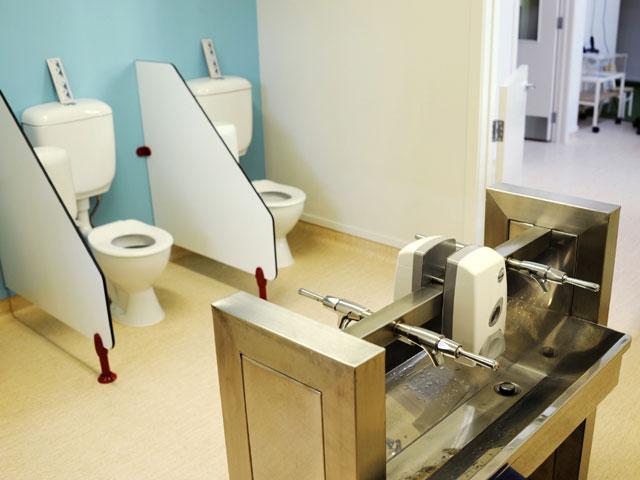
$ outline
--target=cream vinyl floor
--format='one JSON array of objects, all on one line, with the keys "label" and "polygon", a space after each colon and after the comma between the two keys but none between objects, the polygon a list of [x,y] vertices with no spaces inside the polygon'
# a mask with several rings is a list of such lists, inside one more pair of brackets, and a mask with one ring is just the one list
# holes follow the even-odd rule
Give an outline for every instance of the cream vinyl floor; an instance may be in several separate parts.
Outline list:
[{"label": "cream vinyl floor", "polygon": [[[116,347],[110,354],[111,364],[119,379],[113,384],[105,386],[96,382],[98,364],[91,341],[33,307],[17,311],[18,321],[7,314],[0,316],[0,479],[5,480],[200,480],[227,479],[225,452],[216,368],[210,302],[241,289],[258,294],[253,277],[196,255],[177,254],[157,284],[157,294],[168,315],[164,321],[152,327],[138,329],[115,324]],[[391,302],[396,250],[300,223],[289,238],[297,264],[281,271],[277,281],[269,285],[269,300],[333,325],[337,317],[316,303],[296,295],[299,287],[345,296],[377,309]],[[213,278],[225,278],[225,285]]]},{"label": "cream vinyl floor", "polygon": [[[256,292],[253,277],[184,251],[174,258],[156,286],[159,297],[167,312],[166,320],[152,328],[136,329],[115,324],[117,348],[110,354],[112,366],[119,376],[117,383],[103,387],[96,382],[97,362],[91,342],[33,307],[17,311],[18,321],[8,314],[0,314],[0,479],[17,480],[112,480],[227,479],[210,307],[210,303],[239,289]],[[636,251],[640,229],[640,140],[629,127],[604,122],[600,136],[581,131],[571,146],[527,143],[524,177],[526,185],[623,204],[610,324],[614,328],[638,335],[640,314],[640,258]],[[376,309],[391,301],[396,250],[300,223],[289,238],[297,264],[283,271],[269,289],[270,300],[332,325],[336,316],[296,293],[298,287],[341,295]],[[635,342],[625,357],[621,384],[599,409],[590,475],[594,479],[640,479],[640,373],[636,365],[640,362],[640,347]]]}]

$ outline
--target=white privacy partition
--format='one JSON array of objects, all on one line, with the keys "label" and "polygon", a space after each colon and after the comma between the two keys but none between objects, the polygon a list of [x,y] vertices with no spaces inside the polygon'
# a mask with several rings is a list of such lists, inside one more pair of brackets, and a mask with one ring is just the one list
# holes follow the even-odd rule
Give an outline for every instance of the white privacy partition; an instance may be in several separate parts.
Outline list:
[{"label": "white privacy partition", "polygon": [[274,222],[270,212],[202,109],[173,64],[138,61],[136,65],[145,143],[151,150],[148,167],[155,223],[172,234],[176,244],[213,259],[253,274],[260,267],[267,279],[274,279],[277,275]]},{"label": "white privacy partition", "polygon": [[104,277],[91,252],[22,131],[2,92],[0,105],[0,257],[7,286],[12,290],[74,329],[95,340],[95,334],[99,335],[104,348],[114,348],[114,338]]}]

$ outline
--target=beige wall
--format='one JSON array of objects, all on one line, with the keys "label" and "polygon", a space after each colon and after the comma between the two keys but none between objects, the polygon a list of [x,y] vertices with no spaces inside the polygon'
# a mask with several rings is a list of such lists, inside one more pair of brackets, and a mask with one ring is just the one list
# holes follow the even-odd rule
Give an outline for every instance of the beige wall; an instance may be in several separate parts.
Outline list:
[{"label": "beige wall", "polygon": [[259,35],[267,173],[269,179],[301,187],[307,193],[306,220],[389,244],[400,245],[412,239],[415,232],[453,234],[467,242],[480,239],[484,192],[484,163],[488,118],[488,87],[481,84],[490,77],[485,52],[491,48],[484,32],[490,2],[475,0],[440,1],[408,0],[393,2],[379,0],[258,0]]}]

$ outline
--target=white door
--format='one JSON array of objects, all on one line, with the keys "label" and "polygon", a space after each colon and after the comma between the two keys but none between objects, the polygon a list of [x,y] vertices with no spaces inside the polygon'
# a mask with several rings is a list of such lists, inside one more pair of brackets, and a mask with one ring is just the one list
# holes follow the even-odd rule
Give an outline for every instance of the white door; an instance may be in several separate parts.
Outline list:
[{"label": "white door", "polygon": [[554,109],[555,86],[558,45],[560,23],[559,16],[561,0],[521,0],[520,12],[518,52],[518,65],[528,65],[530,79],[536,89],[530,92],[527,113],[526,136],[532,139],[550,141],[552,137],[552,130],[555,117],[553,113]]},{"label": "white door", "polygon": [[524,150],[525,126],[525,120],[527,104],[528,78],[528,68],[525,64],[516,69],[500,87],[499,98],[499,119],[502,123],[502,139],[497,144],[496,181],[514,184],[521,184],[522,178],[522,166]]}]

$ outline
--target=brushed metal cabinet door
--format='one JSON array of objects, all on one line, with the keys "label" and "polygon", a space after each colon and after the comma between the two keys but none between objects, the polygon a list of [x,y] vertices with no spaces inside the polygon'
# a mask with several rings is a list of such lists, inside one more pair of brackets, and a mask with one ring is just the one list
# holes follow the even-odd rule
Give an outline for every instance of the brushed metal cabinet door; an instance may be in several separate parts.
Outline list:
[{"label": "brushed metal cabinet door", "polygon": [[242,356],[245,400],[253,476],[254,480],[263,480],[293,478],[301,480],[320,480],[325,478],[322,421],[322,397],[319,391],[282,374],[251,359]]}]

